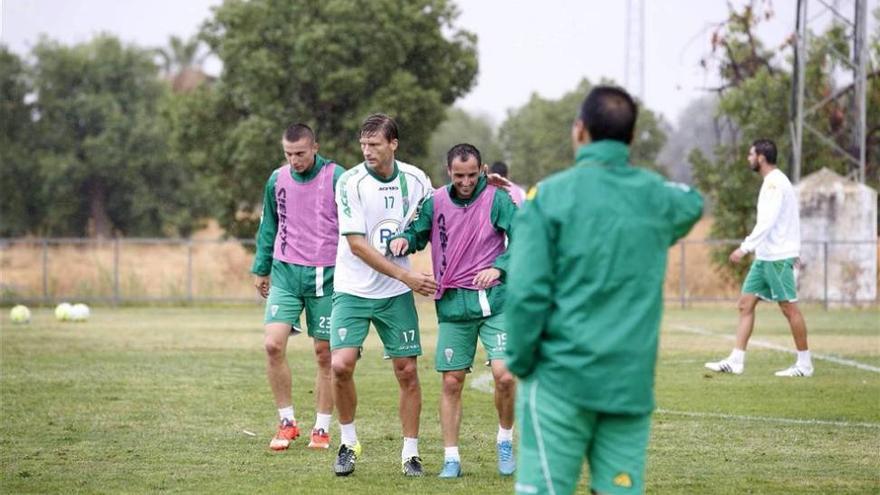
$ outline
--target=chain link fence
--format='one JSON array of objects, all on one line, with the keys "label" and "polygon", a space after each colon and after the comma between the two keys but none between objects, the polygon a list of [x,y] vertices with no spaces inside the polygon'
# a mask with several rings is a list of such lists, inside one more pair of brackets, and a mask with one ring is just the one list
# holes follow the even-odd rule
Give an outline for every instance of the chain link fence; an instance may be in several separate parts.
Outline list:
[{"label": "chain link fence", "polygon": [[[256,303],[261,300],[253,287],[250,271],[255,244],[253,240],[147,239],[118,239],[104,240],[69,238],[47,239],[0,239],[0,304],[53,304],[63,301],[113,304],[162,303]],[[829,305],[840,304],[877,305],[877,240],[861,241],[803,241],[799,285],[801,300]],[[670,248],[664,295],[668,303],[686,307],[694,303],[732,301],[738,299],[740,282],[721,271],[711,260],[712,249],[733,250],[740,242],[733,240],[685,240]],[[413,256],[413,263],[418,269],[430,270],[430,254],[426,251]]]}]

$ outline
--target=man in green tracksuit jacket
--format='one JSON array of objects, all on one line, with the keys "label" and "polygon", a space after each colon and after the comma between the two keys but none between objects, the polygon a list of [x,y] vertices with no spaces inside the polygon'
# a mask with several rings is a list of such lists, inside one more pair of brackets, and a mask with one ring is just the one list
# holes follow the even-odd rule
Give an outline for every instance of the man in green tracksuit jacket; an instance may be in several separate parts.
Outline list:
[{"label": "man in green tracksuit jacket", "polygon": [[669,247],[685,235],[702,215],[702,196],[687,186],[666,182],[660,175],[629,165],[629,150],[638,111],[630,95],[618,88],[602,86],[594,88],[584,101],[571,132],[576,154],[575,165],[542,181],[530,193],[514,224],[518,233],[511,242],[506,309],[508,329],[507,366],[521,381],[515,412],[520,429],[520,468],[517,472],[516,494],[573,493],[585,455],[589,464],[591,489],[597,494],[643,493],[646,450],[654,401],[654,373],[663,300],[662,291]]}]

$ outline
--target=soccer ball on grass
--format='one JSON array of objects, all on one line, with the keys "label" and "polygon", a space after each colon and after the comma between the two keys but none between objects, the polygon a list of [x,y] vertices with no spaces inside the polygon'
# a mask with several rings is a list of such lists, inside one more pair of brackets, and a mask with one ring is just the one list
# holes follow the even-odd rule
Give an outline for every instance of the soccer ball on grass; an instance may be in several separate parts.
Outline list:
[{"label": "soccer ball on grass", "polygon": [[71,303],[63,302],[57,305],[54,312],[55,316],[58,321],[67,321],[70,317],[70,312],[72,307]]},{"label": "soccer ball on grass", "polygon": [[88,306],[81,303],[79,303],[72,306],[69,313],[69,320],[77,322],[84,322],[89,318],[90,314],[90,310]]},{"label": "soccer ball on grass", "polygon": [[24,324],[29,322],[31,318],[31,312],[26,306],[22,305],[15,305],[10,311],[9,315],[12,322],[18,324]]}]

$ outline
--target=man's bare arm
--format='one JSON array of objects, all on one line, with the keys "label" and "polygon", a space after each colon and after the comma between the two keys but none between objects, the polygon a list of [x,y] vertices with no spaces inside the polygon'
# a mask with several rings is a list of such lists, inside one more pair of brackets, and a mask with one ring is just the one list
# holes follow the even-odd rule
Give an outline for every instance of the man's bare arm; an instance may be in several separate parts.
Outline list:
[{"label": "man's bare arm", "polygon": [[399,280],[418,293],[425,296],[432,296],[436,291],[437,285],[432,275],[408,270],[390,261],[370,245],[364,236],[360,234],[346,234],[346,238],[352,253],[378,272],[395,279]]}]

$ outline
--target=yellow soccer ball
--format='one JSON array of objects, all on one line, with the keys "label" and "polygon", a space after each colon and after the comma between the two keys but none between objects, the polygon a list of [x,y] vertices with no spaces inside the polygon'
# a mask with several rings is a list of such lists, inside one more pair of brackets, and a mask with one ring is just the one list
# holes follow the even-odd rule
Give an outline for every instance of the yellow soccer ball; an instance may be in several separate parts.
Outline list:
[{"label": "yellow soccer ball", "polygon": [[9,315],[12,322],[18,324],[24,324],[29,322],[31,318],[31,312],[26,306],[22,305],[15,305],[10,311]]},{"label": "yellow soccer ball", "polygon": [[58,321],[66,321],[70,319],[70,312],[72,308],[71,303],[63,302],[57,305],[54,312],[55,316]]}]

